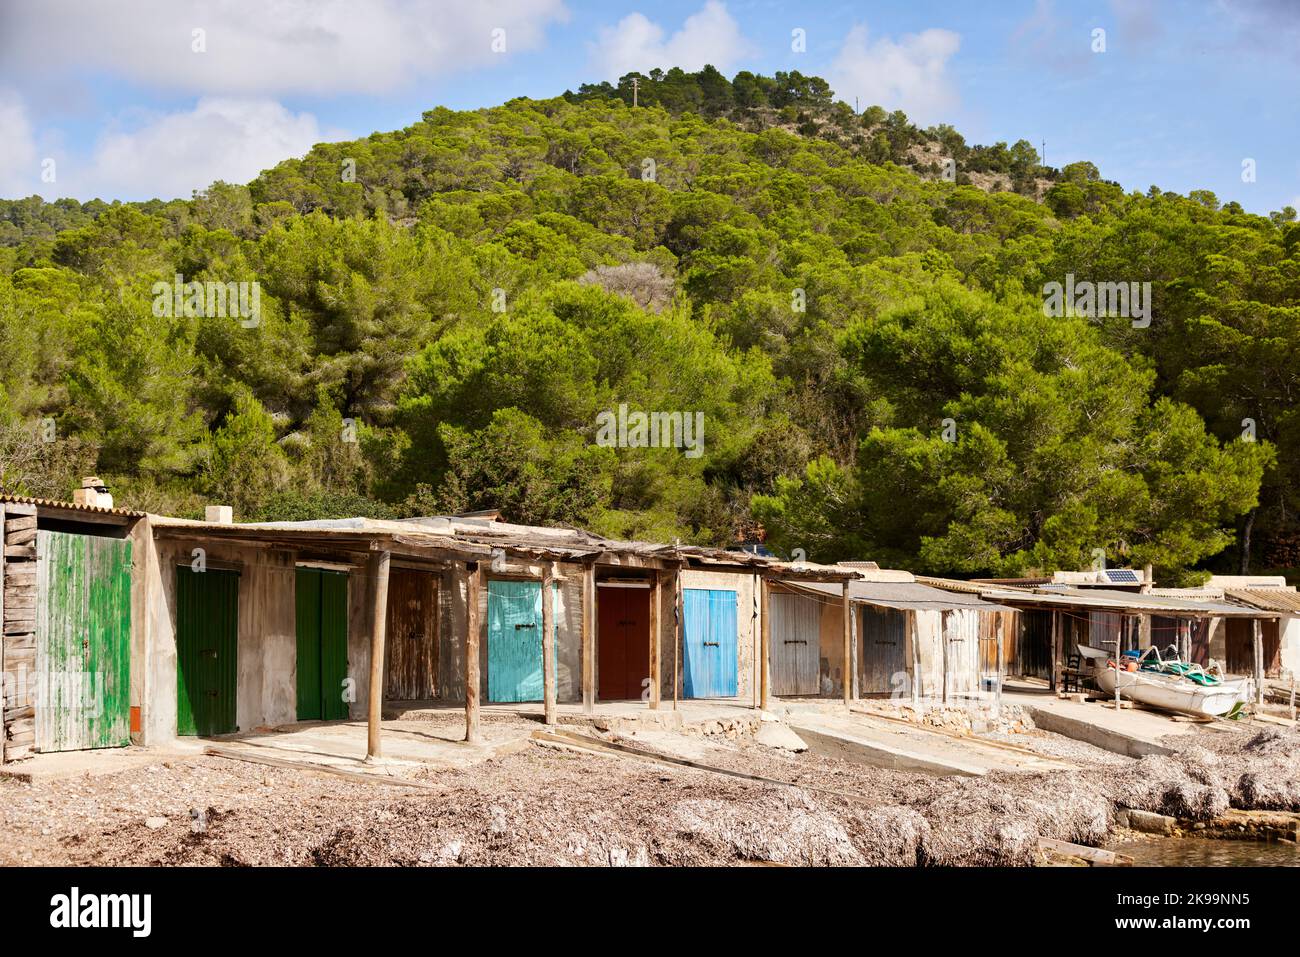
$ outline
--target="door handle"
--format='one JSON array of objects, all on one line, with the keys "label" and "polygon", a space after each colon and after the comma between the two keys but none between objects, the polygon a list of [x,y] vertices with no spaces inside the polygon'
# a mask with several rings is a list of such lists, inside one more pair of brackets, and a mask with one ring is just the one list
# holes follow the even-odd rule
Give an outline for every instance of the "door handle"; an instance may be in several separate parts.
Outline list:
[{"label": "door handle", "polygon": [[717,642],[704,641],[702,646],[709,647],[707,646],[719,647],[721,643]]},{"label": "door handle", "polygon": [[785,640],[784,644],[788,645],[793,644],[807,644],[807,640]]},{"label": "door handle", "polygon": [[530,629],[536,627],[536,623],[519,623],[514,626],[516,630],[521,629]]}]

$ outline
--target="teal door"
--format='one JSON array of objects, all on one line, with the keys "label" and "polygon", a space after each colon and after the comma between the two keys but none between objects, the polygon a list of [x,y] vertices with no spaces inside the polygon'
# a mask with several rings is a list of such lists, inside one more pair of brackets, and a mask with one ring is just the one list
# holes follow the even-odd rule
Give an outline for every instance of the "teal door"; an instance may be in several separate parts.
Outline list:
[{"label": "teal door", "polygon": [[346,573],[299,566],[296,571],[297,699],[297,719],[302,720],[342,720],[348,717],[348,704],[344,697],[344,682],[347,677],[347,591],[348,577]]},{"label": "teal door", "polygon": [[688,698],[734,697],[737,693],[737,596],[734,590],[689,589],[684,589],[684,695]]},{"label": "teal door", "polygon": [[177,686],[177,734],[206,736],[236,731],[236,696],[239,574],[233,571],[209,569],[200,573],[182,565],[177,571],[176,608]]},{"label": "teal door", "polygon": [[543,700],[542,647],[542,613],[541,586],[539,582],[490,580],[488,584],[488,700],[492,702],[530,702]]}]

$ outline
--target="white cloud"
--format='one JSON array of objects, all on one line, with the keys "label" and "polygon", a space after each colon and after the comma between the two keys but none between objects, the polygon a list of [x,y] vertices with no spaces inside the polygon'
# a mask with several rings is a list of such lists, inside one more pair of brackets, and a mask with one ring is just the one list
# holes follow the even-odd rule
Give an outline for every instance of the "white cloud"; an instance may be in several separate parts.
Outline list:
[{"label": "white cloud", "polygon": [[204,188],[219,179],[242,184],[285,158],[302,156],[318,141],[343,138],[339,131],[322,131],[312,113],[293,113],[274,100],[215,98],[201,98],[193,110],[158,115],[134,130],[108,132],[96,143],[92,164],[84,177],[78,177],[76,194],[139,198],[189,198],[193,190]]},{"label": "white cloud", "polygon": [[593,64],[602,78],[613,80],[631,71],[647,72],[652,69],[677,67],[694,72],[709,63],[724,73],[754,50],[742,33],[739,25],[720,0],[708,0],[700,10],[686,19],[680,29],[667,38],[665,29],[639,12],[627,15],[614,26],[601,29],[597,42],[590,45]]},{"label": "white cloud", "polygon": [[839,98],[851,103],[856,95],[860,106],[879,105],[888,109],[902,109],[915,122],[923,126],[949,119],[959,99],[947,71],[947,63],[960,47],[960,36],[952,31],[932,28],[916,34],[904,35],[898,42],[886,36],[872,40],[865,25],[858,24],[851,29],[830,69],[828,79]]},{"label": "white cloud", "polygon": [[[125,11],[119,4],[66,0],[44,0],[33,4],[13,4],[5,10],[0,40],[0,62],[11,76],[56,76],[67,70],[103,69],[150,87],[175,92],[269,96],[291,93],[338,94],[384,92],[414,80],[501,61],[505,57],[492,49],[493,30],[504,29],[505,55],[540,46],[548,24],[568,18],[562,0],[496,0],[492,5],[458,0],[137,0]],[[194,52],[194,31],[202,29],[205,52]]]},{"label": "white cloud", "polygon": [[37,151],[32,129],[23,100],[12,90],[0,89],[0,150],[0,198],[16,198],[28,196],[36,191],[35,183],[39,181]]}]

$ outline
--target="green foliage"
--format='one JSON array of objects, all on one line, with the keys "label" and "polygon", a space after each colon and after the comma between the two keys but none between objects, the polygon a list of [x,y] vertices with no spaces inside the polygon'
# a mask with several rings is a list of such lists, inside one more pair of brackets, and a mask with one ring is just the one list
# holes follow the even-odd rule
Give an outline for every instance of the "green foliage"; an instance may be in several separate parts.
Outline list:
[{"label": "green foliage", "polygon": [[[115,204],[29,199],[0,202],[0,482],[58,493],[83,468],[112,478],[121,503],[196,516],[206,500],[232,503],[241,518],[288,519],[502,508],[513,521],[573,524],[624,537],[725,544],[765,531],[773,546],[826,560],[863,558],[945,574],[1007,573],[1090,564],[1098,548],[1113,562],[1154,563],[1167,582],[1227,560],[1243,566],[1299,553],[1300,419],[1295,412],[1300,349],[1300,230],[1293,210],[1254,217],[1208,193],[1127,195],[1089,162],[1047,169],[1030,143],[971,145],[949,125],[920,130],[903,113],[838,104],[825,81],[796,72],[726,77],[711,68],[632,74],[550,100],[521,99],[473,113],[434,108],[408,129],[317,147],[243,185],[216,182],[187,201]],[[1077,280],[1151,283],[1153,322],[1044,316],[1043,284]],[[703,416],[699,450],[599,445],[598,416],[621,409]],[[166,290],[180,282],[258,284],[257,319],[159,308],[154,283]],[[957,164],[957,183],[936,175],[943,158]],[[58,445],[34,446],[52,420]]]}]

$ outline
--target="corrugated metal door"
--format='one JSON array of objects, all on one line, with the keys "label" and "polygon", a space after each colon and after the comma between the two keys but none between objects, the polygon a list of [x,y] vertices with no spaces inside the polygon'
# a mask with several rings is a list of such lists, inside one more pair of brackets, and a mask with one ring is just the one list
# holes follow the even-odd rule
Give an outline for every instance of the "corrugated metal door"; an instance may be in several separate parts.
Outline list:
[{"label": "corrugated metal door", "polygon": [[639,699],[649,675],[649,589],[612,586],[601,586],[598,590],[598,698],[606,701]]},{"label": "corrugated metal door", "polygon": [[438,579],[433,573],[412,569],[394,568],[390,575],[386,656],[385,697],[391,700],[426,700],[437,696],[438,605],[437,601]]},{"label": "corrugated metal door", "polygon": [[861,615],[860,693],[864,695],[873,694],[891,694],[904,689],[904,682],[898,675],[908,675],[906,631],[907,627],[907,614],[905,610],[864,606]]},{"label": "corrugated metal door", "polygon": [[35,749],[44,752],[127,746],[130,742],[130,599],[131,545],[130,541],[41,530],[37,537],[36,664],[38,687],[35,715]]},{"label": "corrugated metal door", "polygon": [[684,617],[684,697],[692,698],[734,697],[737,693],[737,593],[732,590],[692,589],[683,589]]},{"label": "corrugated metal door", "polygon": [[[541,586],[539,582],[490,580],[488,584],[488,700],[494,702],[530,702],[543,700],[543,684],[541,638],[542,630]],[[556,672],[558,677],[558,640],[555,640]],[[558,614],[554,628],[558,636]],[[553,586],[553,595],[559,590]]]},{"label": "corrugated metal door", "polygon": [[236,731],[236,701],[239,574],[233,571],[210,569],[197,573],[186,565],[177,569],[176,612],[177,676],[177,734],[203,736]]},{"label": "corrugated metal door", "polygon": [[347,676],[347,573],[299,566],[296,571],[297,695],[297,716],[299,720],[340,720],[348,717],[348,705],[344,698],[343,683]]},{"label": "corrugated metal door", "polygon": [[348,676],[348,573],[323,571],[321,577],[321,612],[320,616],[322,715],[325,720],[343,720],[349,716],[349,705],[346,699],[344,683]]},{"label": "corrugated metal door", "polygon": [[814,695],[819,693],[821,602],[809,596],[773,593],[770,602],[771,616],[772,688],[775,695]]}]

